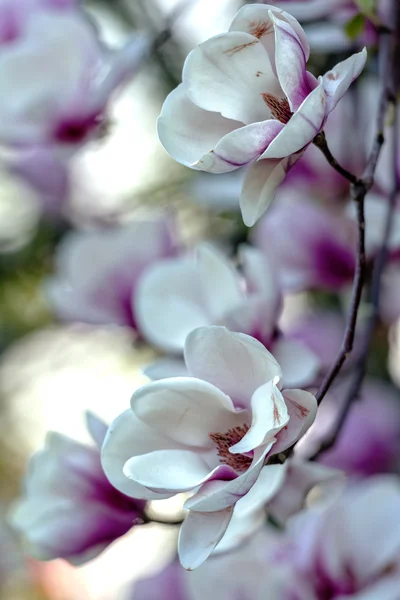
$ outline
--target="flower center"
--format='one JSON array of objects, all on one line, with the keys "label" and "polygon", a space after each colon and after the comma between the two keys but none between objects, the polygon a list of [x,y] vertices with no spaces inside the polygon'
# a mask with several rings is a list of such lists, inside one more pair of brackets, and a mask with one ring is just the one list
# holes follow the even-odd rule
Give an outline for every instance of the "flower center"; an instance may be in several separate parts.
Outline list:
[{"label": "flower center", "polygon": [[230,429],[225,433],[210,433],[209,436],[216,445],[217,453],[220,458],[220,462],[233,468],[237,472],[241,473],[247,470],[250,466],[252,462],[252,457],[242,454],[234,454],[230,453],[229,449],[243,438],[249,429],[249,425],[245,424],[240,426]]},{"label": "flower center", "polygon": [[280,99],[268,93],[263,93],[262,96],[265,103],[267,105],[271,112],[272,117],[285,124],[287,124],[293,115],[290,109],[290,107],[287,99],[285,98]]}]

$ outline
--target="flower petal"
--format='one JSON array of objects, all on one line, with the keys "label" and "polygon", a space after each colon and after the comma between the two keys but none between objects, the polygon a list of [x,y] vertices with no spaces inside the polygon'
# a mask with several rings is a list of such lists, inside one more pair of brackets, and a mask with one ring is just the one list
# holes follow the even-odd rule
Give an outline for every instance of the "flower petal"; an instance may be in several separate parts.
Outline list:
[{"label": "flower petal", "polygon": [[284,390],[283,395],[290,418],[287,426],[277,434],[277,441],[273,447],[272,453],[277,454],[285,450],[294,443],[304,434],[314,421],[317,410],[317,402],[314,396],[307,391],[292,389],[294,390]]},{"label": "flower petal", "polygon": [[273,18],[290,24],[295,33],[301,42],[302,48],[307,61],[308,59],[310,50],[306,34],[301,26],[298,22],[292,15],[277,7],[267,4],[250,4],[241,8],[235,17],[230,27],[229,31],[244,31],[258,38],[264,45],[270,57],[271,63],[274,68],[275,62],[275,42]]},{"label": "flower petal", "polygon": [[274,199],[276,189],[284,180],[288,171],[300,157],[300,155],[293,163],[290,158],[279,159],[275,160],[261,160],[253,164],[248,168],[241,192],[240,201],[240,206],[244,223],[249,227],[252,227],[266,211]]},{"label": "flower petal", "polygon": [[131,400],[132,409],[135,416],[160,434],[187,446],[209,448],[214,446],[209,434],[215,432],[225,432],[244,423],[248,417],[246,411],[236,411],[230,398],[212,384],[202,380],[188,377],[189,378],[171,378],[149,383],[134,393]]},{"label": "flower petal", "polygon": [[247,471],[238,476],[237,478],[226,481],[216,480],[210,480],[201,485],[197,493],[186,501],[184,507],[190,510],[209,512],[218,511],[230,506],[234,505],[250,490],[257,480],[263,466],[265,458],[271,448],[273,443],[272,442],[261,448],[255,450],[252,464]]},{"label": "flower petal", "polygon": [[239,500],[235,506],[235,511],[238,516],[245,516],[258,510],[265,506],[275,495],[279,490],[284,482],[286,475],[287,467],[287,463],[282,464],[268,465],[263,467],[256,482],[246,495]]},{"label": "flower petal", "polygon": [[114,420],[108,430],[102,449],[102,466],[108,479],[115,488],[125,494],[134,498],[155,499],[172,496],[168,494],[164,496],[147,490],[142,486],[127,478],[124,474],[123,469],[125,464],[132,456],[136,456],[160,449],[175,449],[180,446],[169,439],[163,437],[135,417],[131,410],[127,410]]},{"label": "flower petal", "polygon": [[165,101],[157,124],[158,134],[161,143],[169,154],[178,162],[190,167],[198,162],[202,156],[214,148],[218,141],[230,132],[243,125],[241,123],[223,118],[219,113],[206,111],[195,105],[187,96],[185,87],[182,83],[173,91],[169,95]]},{"label": "flower petal", "polygon": [[248,407],[254,391],[265,383],[277,376],[281,378],[281,370],[277,362],[274,358],[262,344],[253,338],[244,334],[231,332],[227,328],[214,326],[200,328],[192,332],[188,337],[185,344],[185,359],[189,372],[193,375],[214,384],[233,399],[236,406]]},{"label": "flower petal", "polygon": [[261,95],[266,91],[279,96],[281,92],[279,84],[273,72],[269,58],[262,43],[254,36],[241,32],[229,32],[212,38],[195,48],[186,59],[183,70],[183,82],[191,101],[204,110],[219,112],[224,117],[247,124],[263,121],[269,117],[270,113]]},{"label": "flower petal", "polygon": [[276,159],[285,157],[303,150],[314,138],[319,132],[323,126],[326,115],[327,107],[326,95],[322,81],[320,81],[319,85],[307,96],[299,108],[294,114],[286,125],[273,141],[260,158]]},{"label": "flower petal", "polygon": [[364,67],[367,59],[367,51],[365,47],[361,52],[353,55],[344,61],[338,64],[330,71],[325,74],[322,79],[325,93],[327,97],[327,112],[330,113],[336,106],[339,101],[347,91],[352,82],[358,78]]},{"label": "flower petal", "polygon": [[202,302],[202,292],[200,278],[194,257],[186,256],[179,258],[167,259],[156,263],[147,269],[140,279],[134,299],[135,305],[135,313],[139,328],[146,340],[158,347],[169,352],[181,352],[187,335],[195,328],[212,322]]},{"label": "flower petal", "polygon": [[178,550],[179,556],[182,566],[188,570],[192,570],[200,566],[209,556],[222,538],[228,526],[232,516],[232,506],[221,511],[210,513],[190,512],[181,527],[178,544]]},{"label": "flower petal", "polygon": [[289,415],[284,398],[276,384],[277,382],[273,379],[256,390],[253,395],[251,400],[252,416],[252,423],[250,428],[240,441],[229,449],[232,454],[242,453],[246,453],[271,440],[277,432],[281,430],[289,422]]},{"label": "flower petal", "polygon": [[310,350],[306,345],[299,341],[290,339],[281,338],[274,344],[273,349],[274,355],[281,366],[283,374],[283,387],[302,386],[310,385],[314,380],[321,366],[321,362],[315,353]]},{"label": "flower petal", "polygon": [[196,487],[205,481],[211,476],[210,469],[205,461],[199,453],[194,452],[187,450],[176,450],[160,450],[139,456],[134,456],[127,461],[124,467],[124,473],[128,478],[145,487],[155,491],[160,490],[166,493],[172,491],[175,493],[188,491]]},{"label": "flower petal", "polygon": [[85,414],[86,426],[89,432],[91,437],[99,449],[101,449],[105,439],[108,427],[99,417],[90,411],[86,411]]},{"label": "flower petal", "polygon": [[189,375],[183,358],[162,358],[152,363],[143,369],[143,373],[152,381],[173,377],[188,377]]},{"label": "flower petal", "polygon": [[261,122],[256,122],[235,130],[228,134],[218,142],[215,148],[201,158],[194,166],[194,168],[212,173],[225,173],[247,165],[259,157],[276,137],[283,127],[283,124],[274,119]]},{"label": "flower petal", "polygon": [[310,93],[317,83],[316,79],[306,72],[306,56],[300,40],[291,26],[286,22],[278,18],[274,17],[271,10],[271,16],[274,24],[275,32],[275,57],[277,74],[281,87],[289,102],[291,111],[295,112]]}]

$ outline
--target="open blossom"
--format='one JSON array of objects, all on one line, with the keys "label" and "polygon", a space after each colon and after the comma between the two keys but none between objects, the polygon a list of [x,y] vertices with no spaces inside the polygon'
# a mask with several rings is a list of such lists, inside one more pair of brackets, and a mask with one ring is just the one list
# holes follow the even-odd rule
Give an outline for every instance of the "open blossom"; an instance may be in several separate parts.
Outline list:
[{"label": "open blossom", "polygon": [[[282,296],[275,271],[270,261],[258,250],[246,245],[241,246],[238,254],[243,268],[241,274],[225,256],[211,245],[203,244],[198,246],[196,255],[183,255],[154,262],[146,271],[140,280],[135,297],[135,310],[139,330],[145,339],[164,351],[177,354],[183,352],[186,336],[197,327],[209,325],[225,325],[231,330],[246,333],[259,340],[270,350],[281,365],[285,385],[293,386],[311,384],[319,369],[318,358],[307,347],[296,340],[286,338],[279,333],[278,324],[282,303]],[[152,379],[185,373],[183,363],[180,367],[177,360],[162,359],[146,371]]]},{"label": "open blossom", "polygon": [[357,600],[398,600],[400,585],[400,529],[398,516],[400,508],[400,482],[397,477],[381,476],[368,479],[351,488],[323,510],[310,510],[293,518],[289,525],[287,554],[281,553],[282,563],[287,563],[292,569],[286,591],[279,596],[280,600],[341,600],[345,598]]},{"label": "open blossom", "polygon": [[109,99],[113,92],[134,73],[147,48],[148,42],[143,38],[136,38],[120,50],[113,52],[101,44],[92,25],[74,1],[62,2],[54,0],[31,0],[30,2],[12,3],[3,1],[0,5],[0,11],[4,18],[3,27],[8,27],[8,34],[0,45],[0,82],[3,92],[0,103],[0,139],[2,143],[21,149],[37,146],[48,146],[68,153],[90,137],[97,134],[106,116],[105,111]]},{"label": "open blossom", "polygon": [[100,459],[100,447],[106,431],[106,426],[90,414],[89,423],[94,440],[99,447],[86,446],[60,434],[52,432],[48,434],[45,448],[31,459],[25,482],[25,491],[23,496],[14,507],[11,517],[12,526],[23,534],[27,541],[30,554],[40,560],[51,560],[57,558],[63,558],[75,564],[80,564],[96,556],[116,539],[123,535],[138,522],[142,522],[145,501],[130,498],[120,493],[110,484],[103,471]]},{"label": "open blossom", "polygon": [[234,507],[242,512],[267,501],[276,494],[284,479],[285,464],[268,464],[270,457],[284,451],[303,435],[315,418],[316,402],[314,396],[301,390],[281,390],[280,381],[282,374],[278,363],[262,344],[249,336],[215,326],[197,329],[188,335],[185,346],[185,360],[190,377],[164,379],[146,385],[134,393],[131,400],[131,408],[114,421],[109,430],[102,449],[102,465],[111,483],[123,493],[139,498],[152,499],[171,497],[180,492],[193,493],[183,506],[190,511],[181,528],[179,542],[179,556],[184,567],[192,569],[203,563],[223,538],[232,517]]},{"label": "open blossom", "polygon": [[87,232],[73,232],[64,239],[57,251],[55,275],[48,280],[46,288],[47,296],[51,305],[59,316],[64,319],[99,324],[116,324],[136,328],[136,319],[133,302],[137,284],[143,272],[151,263],[164,256],[171,255],[174,251],[174,239],[168,220],[161,218],[145,221],[136,221],[123,227]]},{"label": "open blossom", "polygon": [[251,227],[256,222],[272,201],[276,187],[283,181],[287,172],[301,156],[303,151],[323,128],[328,116],[363,69],[366,59],[365,50],[340,63],[318,80],[305,69],[310,50],[304,31],[292,16],[272,6],[256,4],[243,7],[236,16],[227,33],[211,38],[193,50],[186,60],[183,71],[183,83],[168,96],[157,124],[161,142],[174,159],[195,169],[216,173],[225,173],[250,164],[243,186],[240,202],[244,222]]}]

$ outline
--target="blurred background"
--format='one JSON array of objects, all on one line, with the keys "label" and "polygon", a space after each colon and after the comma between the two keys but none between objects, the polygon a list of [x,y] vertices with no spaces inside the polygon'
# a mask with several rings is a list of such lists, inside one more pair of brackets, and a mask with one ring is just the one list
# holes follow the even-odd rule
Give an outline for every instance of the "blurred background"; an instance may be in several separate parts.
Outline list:
[{"label": "blurred background", "polygon": [[[108,131],[104,138],[88,143],[70,162],[71,187],[67,199],[59,206],[56,198],[41,198],[17,177],[4,172],[0,182],[0,598],[6,600],[106,600],[127,598],[134,578],[154,572],[174,556],[177,531],[173,528],[155,525],[135,529],[86,566],[76,569],[61,561],[40,563],[29,558],[22,543],[7,525],[7,516],[13,499],[19,495],[28,457],[42,446],[47,430],[55,430],[82,441],[89,440],[84,425],[84,413],[88,408],[109,422],[128,406],[131,393],[146,380],[141,368],[154,356],[154,351],[133,340],[131,331],[125,327],[59,323],[53,315],[44,292],[44,283],[54,270],[55,249],[70,229],[89,230],[146,217],[151,211],[168,208],[177,219],[179,238],[184,245],[204,239],[215,239],[233,249],[248,236],[238,210],[240,175],[217,178],[196,173],[177,164],[166,153],[157,140],[156,120],[166,95],[180,82],[183,61],[193,47],[211,36],[226,30],[242,2],[237,0],[99,0],[84,2],[103,39],[112,47],[120,47],[134,31],[144,31],[158,42],[131,82],[110,106]],[[388,382],[397,395],[396,383],[400,383],[398,325],[396,320],[377,337],[372,375]],[[323,72],[340,59],[352,44],[351,35],[345,43],[326,37],[324,51],[320,50],[321,29],[314,29],[315,49],[310,70]],[[311,300],[304,294],[290,294],[286,300],[285,318],[290,321],[308,313]],[[310,305],[337,310],[338,302],[334,294],[317,293]]]}]

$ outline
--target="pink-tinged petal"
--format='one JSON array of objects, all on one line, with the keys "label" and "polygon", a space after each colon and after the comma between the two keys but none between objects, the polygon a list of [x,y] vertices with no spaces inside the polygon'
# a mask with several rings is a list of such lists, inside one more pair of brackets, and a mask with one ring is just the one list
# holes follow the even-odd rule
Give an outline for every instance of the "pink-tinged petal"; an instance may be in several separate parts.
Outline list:
[{"label": "pink-tinged petal", "polygon": [[258,249],[247,244],[243,244],[238,248],[239,256],[246,282],[246,289],[249,294],[259,294],[271,304],[277,312],[281,301],[281,292],[279,288],[279,284],[278,275],[274,266],[265,254]]},{"label": "pink-tinged petal", "polygon": [[212,322],[202,299],[202,291],[200,278],[194,257],[184,256],[184,257],[168,259],[157,262],[146,270],[140,279],[134,299],[135,314],[140,332],[147,341],[167,352],[182,352],[186,337],[194,329]]},{"label": "pink-tinged petal", "polygon": [[309,144],[320,131],[323,126],[326,115],[327,107],[327,100],[322,81],[320,81],[319,85],[307,96],[299,108],[286,125],[273,141],[260,158],[261,159],[277,159],[286,157],[302,150]]},{"label": "pink-tinged petal", "polygon": [[202,300],[206,308],[207,312],[211,317],[213,323],[222,319],[225,313],[242,302],[245,298],[242,288],[242,284],[241,279],[237,272],[228,258],[211,245],[203,243],[198,246],[197,251],[197,262],[199,277],[201,284],[201,292]]},{"label": "pink-tinged petal", "polygon": [[261,95],[267,91],[275,95],[282,93],[278,82],[273,72],[269,58],[262,43],[254,36],[241,32],[231,32],[213,37],[196,48],[190,53],[185,62],[182,76],[184,85],[190,100],[199,107],[205,110],[221,113],[223,117],[247,124],[263,121],[269,117],[270,113]]},{"label": "pink-tinged petal", "polygon": [[[306,70],[306,56],[300,40],[291,26],[286,22],[272,15],[275,31],[275,57],[277,74],[281,87],[289,102],[290,108],[292,112],[296,111],[315,86],[317,80],[312,81]],[[315,84],[311,88],[311,83]]]},{"label": "pink-tinged petal", "polygon": [[[102,449],[102,465],[107,478],[115,488],[125,494],[134,498],[155,499],[161,499],[160,494],[153,493],[126,477],[123,472],[124,464],[133,456],[137,456],[161,449],[174,449],[179,448],[178,444],[160,435],[135,417],[131,410],[127,410],[114,421],[109,428]],[[169,497],[174,494],[167,494],[163,497]]]},{"label": "pink-tinged petal", "polygon": [[260,39],[267,51],[274,69],[275,63],[275,47],[274,24],[273,19],[274,17],[290,25],[301,42],[302,48],[307,61],[308,59],[310,50],[306,34],[301,26],[295,18],[284,10],[268,4],[250,4],[241,8],[235,17],[230,27],[230,31],[244,31]]},{"label": "pink-tinged petal", "polygon": [[279,431],[289,422],[289,416],[285,401],[279,389],[275,380],[265,384],[256,390],[251,399],[252,417],[251,427],[239,442],[230,448],[230,452],[235,453],[247,453],[261,445],[269,442],[274,436]]},{"label": "pink-tinged petal", "polygon": [[311,393],[301,390],[284,390],[283,393],[290,419],[286,427],[277,434],[277,441],[273,447],[272,453],[277,454],[283,451],[293,444],[304,434],[314,421],[317,410],[317,403],[315,398]]},{"label": "pink-tinged petal", "polygon": [[228,526],[232,516],[232,506],[223,510],[211,513],[190,512],[181,527],[178,544],[178,551],[180,560],[183,567],[188,570],[193,570],[200,566],[210,555],[222,538]]},{"label": "pink-tinged petal", "polygon": [[143,373],[150,379],[154,381],[171,377],[188,377],[189,375],[183,358],[162,358],[149,365],[143,369]]},{"label": "pink-tinged petal", "polygon": [[333,110],[346,92],[353,81],[358,78],[364,67],[367,59],[367,51],[365,47],[361,52],[353,55],[344,61],[338,64],[330,71],[325,74],[322,79],[323,83],[323,87],[327,98],[327,114]]},{"label": "pink-tinged petal", "polygon": [[[218,555],[229,552],[237,548],[247,541],[257,533],[264,530],[266,518],[266,512],[262,509],[244,513],[237,510],[238,504],[243,500],[241,500],[234,506],[232,518],[226,531],[223,537],[216,548],[213,554]],[[229,600],[232,598],[231,594],[227,589],[227,594],[225,600]]]},{"label": "pink-tinged petal", "polygon": [[279,491],[284,482],[288,466],[287,462],[283,464],[267,465],[263,467],[256,482],[246,495],[239,500],[235,507],[235,511],[238,515],[243,516],[248,515],[264,507]]},{"label": "pink-tinged petal", "polygon": [[195,164],[217,144],[220,139],[230,132],[242,126],[242,123],[224,118],[218,112],[210,112],[196,106],[187,96],[185,87],[182,83],[170,94],[165,101],[157,124],[158,134],[161,143],[169,154],[177,161],[187,166],[191,167]]},{"label": "pink-tinged petal", "polygon": [[196,377],[208,381],[230,396],[234,401],[236,406],[249,407],[252,395],[256,389],[277,376],[281,378],[281,370],[275,359],[262,344],[253,338],[245,334],[230,332],[227,328],[214,326],[200,328],[192,332],[188,337],[185,344],[185,359],[189,372]]},{"label": "pink-tinged petal", "polygon": [[130,458],[124,466],[124,473],[128,478],[145,487],[155,491],[159,490],[167,492],[172,491],[175,493],[188,491],[196,487],[205,481],[210,477],[210,469],[205,461],[199,453],[194,452],[187,450],[160,450]]},{"label": "pink-tinged petal", "polygon": [[302,153],[282,159],[272,160],[261,160],[251,165],[247,171],[240,198],[240,206],[244,223],[249,227],[252,227],[266,211],[274,199],[277,187],[282,183],[285,178],[288,171],[295,163],[301,157]]},{"label": "pink-tinged petal", "polygon": [[131,401],[132,410],[136,417],[156,431],[180,444],[206,448],[213,448],[214,444],[208,434],[215,432],[224,432],[241,425],[248,419],[247,411],[237,411],[233,406],[231,399],[209,382],[194,378],[171,378],[150,383],[133,394]]},{"label": "pink-tinged petal", "polygon": [[209,512],[218,511],[230,506],[235,505],[252,487],[256,482],[263,467],[266,455],[272,447],[273,441],[263,448],[259,448],[255,450],[252,464],[247,471],[238,476],[237,478],[225,481],[217,480],[211,480],[204,483],[199,489],[197,493],[186,501],[184,507],[190,510]]},{"label": "pink-tinged petal", "polygon": [[253,123],[241,128],[235,130],[228,134],[218,142],[215,148],[201,158],[194,166],[194,168],[212,173],[225,173],[247,165],[259,157],[271,143],[282,129],[284,125],[276,120],[265,120],[267,121]]},{"label": "pink-tinged petal", "polygon": [[283,387],[292,387],[296,386],[303,387],[312,384],[321,366],[321,362],[316,354],[309,349],[306,345],[299,341],[290,339],[281,338],[273,345],[273,352],[276,359],[281,366],[283,374]]},{"label": "pink-tinged petal", "polygon": [[107,427],[106,423],[102,421],[99,417],[90,411],[86,411],[85,416],[86,426],[89,432],[91,437],[99,449],[100,450],[104,442],[107,432],[108,427]]}]

